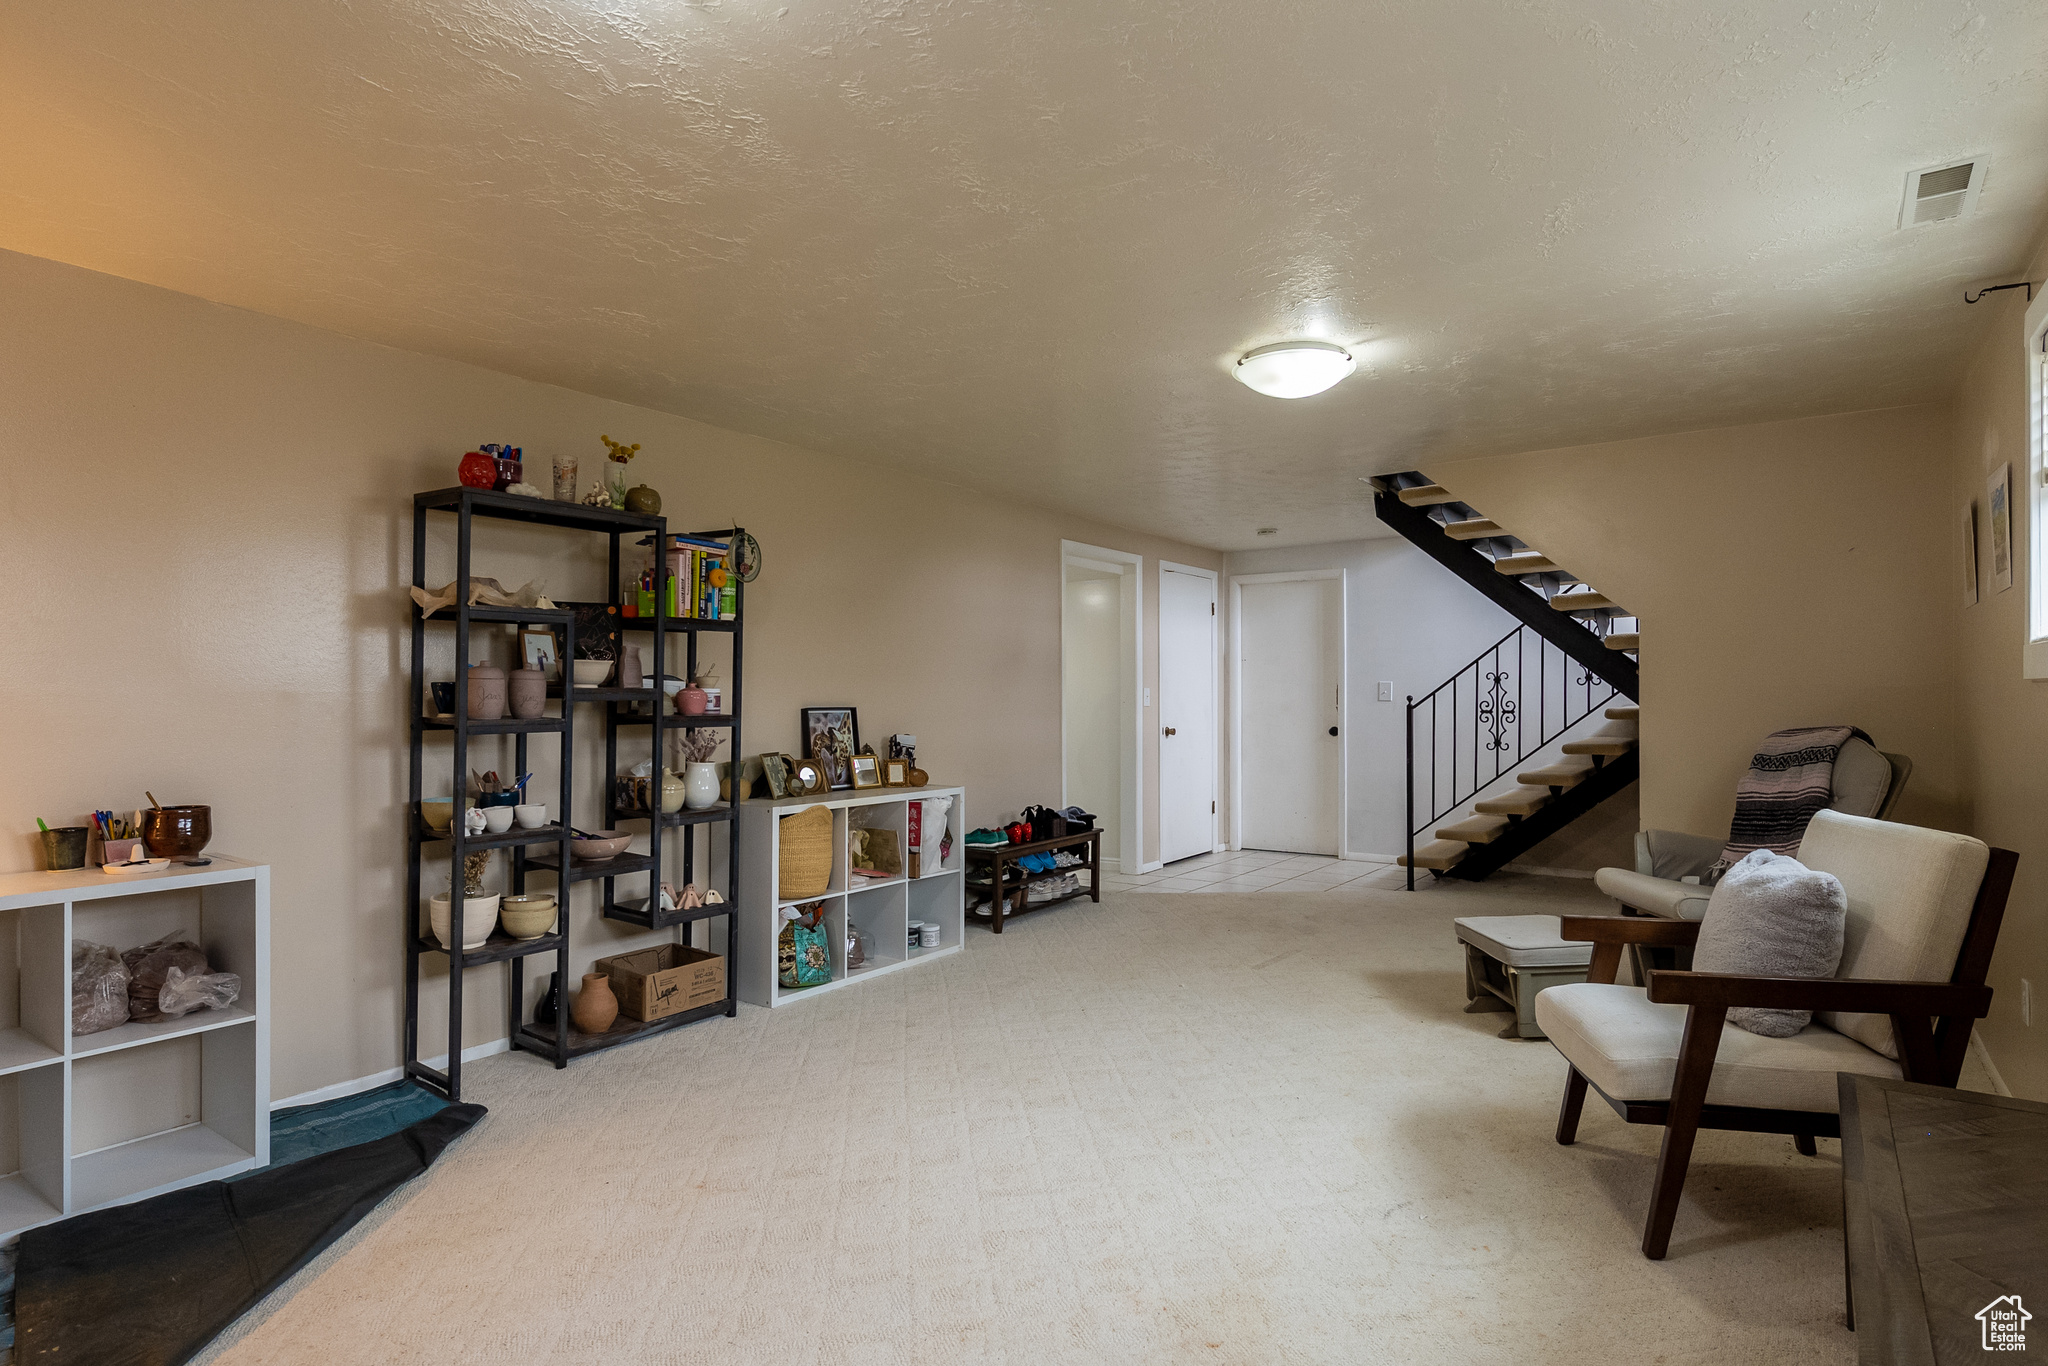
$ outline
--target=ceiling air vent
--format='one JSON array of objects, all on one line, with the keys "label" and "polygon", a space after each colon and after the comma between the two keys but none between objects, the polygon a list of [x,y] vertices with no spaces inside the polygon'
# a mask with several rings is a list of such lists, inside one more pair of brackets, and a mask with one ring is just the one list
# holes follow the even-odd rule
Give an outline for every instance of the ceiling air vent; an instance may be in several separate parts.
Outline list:
[{"label": "ceiling air vent", "polygon": [[1973,160],[1914,171],[1907,178],[1899,227],[1908,228],[1960,217],[1971,209],[1983,181],[1986,168],[1982,157]]}]

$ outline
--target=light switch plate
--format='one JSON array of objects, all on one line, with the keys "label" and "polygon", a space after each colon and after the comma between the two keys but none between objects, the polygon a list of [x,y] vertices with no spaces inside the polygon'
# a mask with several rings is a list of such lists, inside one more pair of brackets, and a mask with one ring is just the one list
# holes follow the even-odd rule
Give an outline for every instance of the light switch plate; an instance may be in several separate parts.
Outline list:
[{"label": "light switch plate", "polygon": [[1393,698],[1393,685],[1391,681],[1382,680],[1378,682],[1378,700],[1382,702],[1391,702]]},{"label": "light switch plate", "polygon": [[1149,708],[1152,704],[1152,691],[1149,687],[1143,688],[1143,706]]}]

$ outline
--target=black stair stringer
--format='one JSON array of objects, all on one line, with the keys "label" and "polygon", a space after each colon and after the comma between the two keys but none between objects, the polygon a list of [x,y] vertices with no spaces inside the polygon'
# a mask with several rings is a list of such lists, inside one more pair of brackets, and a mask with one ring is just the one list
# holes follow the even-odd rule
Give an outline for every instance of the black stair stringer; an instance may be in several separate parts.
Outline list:
[{"label": "black stair stringer", "polygon": [[1478,881],[1625,788],[1639,776],[1639,752],[1634,748],[1625,754],[1608,759],[1577,785],[1554,793],[1553,799],[1531,816],[1512,820],[1493,842],[1471,844],[1463,858],[1439,876]]},{"label": "black stair stringer", "polygon": [[1550,607],[1545,599],[1495,568],[1492,561],[1469,544],[1452,539],[1423,509],[1403,503],[1396,492],[1381,490],[1375,494],[1375,513],[1380,520],[1612,687],[1632,702],[1640,701],[1639,668],[1624,652],[1607,650],[1602,638],[1567,615]]}]

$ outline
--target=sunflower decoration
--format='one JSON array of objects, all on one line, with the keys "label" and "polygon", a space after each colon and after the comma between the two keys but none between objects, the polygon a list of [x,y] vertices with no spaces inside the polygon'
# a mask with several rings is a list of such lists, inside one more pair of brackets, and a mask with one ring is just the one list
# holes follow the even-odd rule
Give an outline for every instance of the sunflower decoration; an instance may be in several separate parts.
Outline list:
[{"label": "sunflower decoration", "polygon": [[641,448],[640,442],[628,444],[616,441],[604,434],[599,437],[607,449],[607,460],[618,467],[605,479],[605,487],[609,493],[611,506],[620,509],[626,507],[625,467],[630,463]]}]

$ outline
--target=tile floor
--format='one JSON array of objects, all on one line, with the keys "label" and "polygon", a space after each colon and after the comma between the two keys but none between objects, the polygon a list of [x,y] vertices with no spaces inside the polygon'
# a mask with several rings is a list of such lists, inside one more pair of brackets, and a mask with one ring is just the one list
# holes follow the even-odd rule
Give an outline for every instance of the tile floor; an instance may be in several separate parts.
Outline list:
[{"label": "tile floor", "polygon": [[[1342,860],[1333,857],[1249,850],[1199,855],[1138,876],[1104,872],[1104,891],[1219,893],[1277,892],[1314,893],[1339,890],[1392,889],[1406,886],[1406,870],[1387,862]],[[1432,880],[1421,874],[1417,886]]]}]

